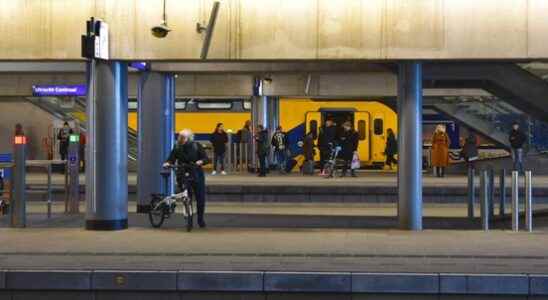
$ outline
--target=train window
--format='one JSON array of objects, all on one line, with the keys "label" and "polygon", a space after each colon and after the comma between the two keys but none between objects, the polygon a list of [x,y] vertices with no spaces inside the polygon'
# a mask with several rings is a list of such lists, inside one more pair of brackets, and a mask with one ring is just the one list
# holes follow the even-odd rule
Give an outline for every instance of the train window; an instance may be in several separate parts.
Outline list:
[{"label": "train window", "polygon": [[251,110],[251,101],[245,101],[244,100],[243,105],[244,110]]},{"label": "train window", "polygon": [[359,138],[359,140],[365,140],[366,138],[366,124],[365,120],[359,120],[357,126]]},{"label": "train window", "polygon": [[318,121],[316,120],[311,120],[309,123],[309,127],[311,132],[312,132],[315,139],[317,138],[318,134]]},{"label": "train window", "polygon": [[384,131],[383,120],[384,119],[375,119],[374,122],[374,134],[377,135],[382,135]]},{"label": "train window", "polygon": [[228,110],[232,108],[232,103],[230,102],[199,102],[198,101],[197,106],[199,109],[220,110]]},{"label": "train window", "polygon": [[135,101],[132,101],[130,98],[130,101],[128,103],[128,109],[131,110],[136,110],[138,106],[136,99]]},{"label": "train window", "polygon": [[186,109],[186,102],[182,101],[176,101],[175,104],[175,109],[178,110],[182,110]]}]

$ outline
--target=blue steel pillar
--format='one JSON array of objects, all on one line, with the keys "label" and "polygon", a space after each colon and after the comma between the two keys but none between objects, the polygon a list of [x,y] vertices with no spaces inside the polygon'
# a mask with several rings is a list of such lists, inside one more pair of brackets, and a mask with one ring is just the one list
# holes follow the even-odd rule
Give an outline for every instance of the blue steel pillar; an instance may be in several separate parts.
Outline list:
[{"label": "blue steel pillar", "polygon": [[127,84],[127,66],[125,62],[95,60],[90,63],[88,80],[87,119],[88,136],[86,154],[87,165],[86,170],[86,230],[117,230],[127,228],[128,204],[127,137],[127,121],[128,107]]},{"label": "blue steel pillar", "polygon": [[400,228],[414,230],[422,230],[422,115],[422,63],[414,61],[412,62],[402,62],[399,64],[398,87],[398,141],[399,164],[398,173],[398,215]]},{"label": "blue steel pillar", "polygon": [[174,126],[175,80],[173,75],[152,72],[143,74],[139,82],[138,95],[138,190],[137,213],[147,213],[149,208],[150,199],[150,195],[154,193],[167,194],[171,192],[172,185],[166,187],[160,174],[163,162],[166,160],[173,146],[174,134]]}]

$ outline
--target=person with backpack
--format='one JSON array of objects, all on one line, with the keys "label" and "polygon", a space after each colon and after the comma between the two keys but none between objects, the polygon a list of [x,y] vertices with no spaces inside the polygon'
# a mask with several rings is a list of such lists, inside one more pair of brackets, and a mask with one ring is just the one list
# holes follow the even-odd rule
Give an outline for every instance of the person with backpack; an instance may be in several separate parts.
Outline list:
[{"label": "person with backpack", "polygon": [[214,158],[213,161],[213,168],[212,175],[217,175],[217,168],[220,164],[221,175],[226,175],[225,168],[225,162],[224,164],[226,149],[226,145],[228,141],[228,136],[224,129],[223,123],[218,123],[215,129],[210,138],[210,141],[213,147]]},{"label": "person with backpack", "polygon": [[282,131],[282,126],[278,126],[275,132],[272,137],[271,144],[274,150],[274,156],[276,160],[280,173],[285,173],[285,171],[287,160],[288,143],[287,134]]},{"label": "person with backpack", "polygon": [[527,140],[527,136],[525,134],[520,128],[519,123],[513,122],[512,129],[509,136],[509,140],[511,147],[511,152],[513,164],[513,170],[517,171],[522,172],[524,171],[523,160],[523,151],[524,153],[523,147]]},{"label": "person with backpack", "polygon": [[396,138],[394,133],[392,129],[388,127],[387,132],[387,138],[385,150],[386,160],[385,164],[392,170],[393,168],[393,164],[398,164],[397,160],[394,156],[397,154],[398,150],[398,146]]},{"label": "person with backpack", "polygon": [[357,132],[352,127],[351,122],[347,121],[343,124],[343,130],[341,134],[338,139],[341,147],[341,157],[344,161],[342,169],[341,177],[346,177],[347,169],[351,169],[351,176],[356,177],[355,169],[351,168],[351,164],[354,156],[357,152],[358,145],[359,141],[359,136]]},{"label": "person with backpack", "polygon": [[469,169],[474,169],[474,161],[478,159],[479,152],[478,149],[478,140],[475,134],[471,131],[470,131],[468,136],[464,141],[461,152],[461,156],[465,161],[467,164]]},{"label": "person with backpack", "polygon": [[198,226],[205,229],[206,225],[204,217],[205,211],[205,193],[206,193],[204,172],[202,167],[209,163],[207,155],[200,143],[194,141],[192,131],[189,129],[183,129],[179,134],[177,142],[163,166],[168,167],[176,164],[180,167],[177,171],[177,182],[180,190],[182,186],[184,175],[188,171],[191,175],[192,180],[191,183],[192,193],[194,194],[197,206]]},{"label": "person with backpack", "polygon": [[269,153],[268,132],[263,125],[258,125],[256,134],[255,138],[257,147],[257,152],[259,167],[259,177],[266,177],[267,168],[266,163],[267,165],[267,157]]},{"label": "person with backpack", "polygon": [[73,131],[70,127],[68,123],[69,122],[64,122],[63,126],[59,131],[57,135],[57,139],[59,140],[59,152],[61,159],[62,160],[66,160],[68,153],[69,139],[69,135],[73,133]]},{"label": "person with backpack", "polygon": [[303,175],[313,175],[314,173],[315,160],[314,162],[315,151],[314,138],[313,132],[308,132],[304,137],[302,144],[304,160],[303,165],[303,170],[302,168]]},{"label": "person with backpack", "polygon": [[318,138],[318,146],[320,153],[320,169],[322,170],[320,175],[324,176],[324,166],[329,157],[331,153],[331,148],[334,144],[337,137],[337,129],[332,119],[326,119],[325,126],[321,128]]}]

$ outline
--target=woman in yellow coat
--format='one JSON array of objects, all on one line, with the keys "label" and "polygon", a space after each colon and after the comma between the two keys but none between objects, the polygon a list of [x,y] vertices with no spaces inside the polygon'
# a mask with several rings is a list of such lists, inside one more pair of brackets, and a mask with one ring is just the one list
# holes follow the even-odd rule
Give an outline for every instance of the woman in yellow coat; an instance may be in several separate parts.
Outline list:
[{"label": "woman in yellow coat", "polygon": [[445,131],[445,127],[442,125],[438,125],[432,137],[431,159],[432,165],[434,169],[434,173],[439,177],[444,177],[445,173],[445,169],[449,164],[449,149],[450,141],[448,136]]}]

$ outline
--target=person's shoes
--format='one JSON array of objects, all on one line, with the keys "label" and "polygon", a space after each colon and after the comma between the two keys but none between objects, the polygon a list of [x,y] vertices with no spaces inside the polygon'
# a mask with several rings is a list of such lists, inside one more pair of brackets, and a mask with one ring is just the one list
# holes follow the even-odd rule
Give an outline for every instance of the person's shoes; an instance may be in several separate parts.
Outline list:
[{"label": "person's shoes", "polygon": [[228,174],[224,171],[221,171],[221,175],[226,175]]},{"label": "person's shoes", "polygon": [[356,177],[358,176],[354,173],[351,173],[351,177]]},{"label": "person's shoes", "polygon": [[347,176],[345,175],[347,174],[343,173],[338,177],[342,177],[340,178],[345,177]]},{"label": "person's shoes", "polygon": [[216,171],[212,171],[211,175],[216,175],[218,173]]},{"label": "person's shoes", "polygon": [[202,221],[198,221],[198,226],[201,228],[206,228],[207,225],[206,225],[205,221],[201,220]]},{"label": "person's shoes", "polygon": [[266,177],[266,174],[259,174],[258,177]]}]

